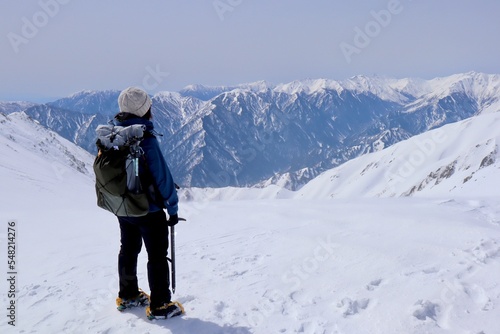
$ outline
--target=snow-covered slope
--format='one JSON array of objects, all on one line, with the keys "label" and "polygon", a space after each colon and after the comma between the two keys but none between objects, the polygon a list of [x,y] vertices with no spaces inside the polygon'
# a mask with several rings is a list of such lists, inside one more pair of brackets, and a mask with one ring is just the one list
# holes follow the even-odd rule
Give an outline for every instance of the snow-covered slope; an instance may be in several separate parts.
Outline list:
[{"label": "snow-covered slope", "polygon": [[459,122],[419,135],[381,151],[359,157],[322,174],[301,189],[297,196],[305,198],[381,197],[414,195],[423,196],[500,196],[500,154],[499,150],[500,140],[500,113],[488,113]]},{"label": "snow-covered slope", "polygon": [[[68,180],[78,180],[82,185],[87,183],[93,178],[92,165],[91,167],[93,157],[86,151],[38,124],[22,112],[6,115],[0,113],[0,181],[3,199],[8,199],[11,204],[1,208],[3,213],[13,210],[38,210],[47,205],[45,192],[62,195],[60,201],[56,201],[50,205],[56,207],[66,200],[73,186]],[[70,199],[77,199],[79,195],[75,193]],[[68,175],[72,176],[67,179]]]},{"label": "snow-covered slope", "polygon": [[[201,197],[194,191],[180,203],[180,215],[187,218],[188,222],[177,224],[177,291],[175,297],[185,305],[185,316],[165,321],[148,321],[142,308],[120,313],[114,308],[118,287],[116,264],[120,238],[116,217],[96,207],[93,179],[90,173],[91,156],[60,137],[38,125],[21,113],[0,117],[0,181],[2,192],[0,206],[1,244],[5,246],[8,221],[16,220],[16,298],[8,297],[7,279],[0,280],[2,306],[16,300],[16,327],[9,326],[6,307],[0,321],[0,333],[77,333],[267,334],[271,333],[346,334],[496,333],[499,327],[498,313],[500,309],[500,209],[497,196],[476,199],[472,190],[465,193],[448,193],[446,199],[404,198],[331,200],[314,198],[259,200],[263,196],[275,196],[279,188],[253,189],[245,194],[246,200],[230,201],[241,195],[234,189],[220,190],[219,201]],[[139,259],[138,273],[140,286],[148,292],[146,257],[144,250]],[[2,267],[6,273],[7,256],[4,249],[0,254],[4,259]],[[480,130],[487,131],[486,121],[481,121]],[[452,195],[466,196],[470,198],[453,199]],[[476,127],[474,122],[464,129]],[[493,126],[496,120],[487,118]]]},{"label": "snow-covered slope", "polygon": [[66,173],[69,175],[80,175],[86,179],[90,178],[92,174],[92,155],[83,149],[63,138],[54,132],[40,125],[29,117],[23,112],[17,112],[9,115],[0,114],[0,137],[2,150],[1,154],[2,158],[2,168],[17,172],[20,178],[24,175],[30,175],[30,177],[38,177],[37,181],[44,182],[45,179],[50,182],[54,175],[58,178],[63,178]]}]

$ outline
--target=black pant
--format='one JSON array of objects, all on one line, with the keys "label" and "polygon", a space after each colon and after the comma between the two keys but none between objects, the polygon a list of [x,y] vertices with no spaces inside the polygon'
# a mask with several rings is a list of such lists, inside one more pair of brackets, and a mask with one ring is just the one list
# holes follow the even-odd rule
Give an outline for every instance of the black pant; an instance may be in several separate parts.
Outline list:
[{"label": "black pant", "polygon": [[152,212],[142,217],[118,217],[121,233],[121,246],[118,259],[118,268],[120,285],[119,298],[133,298],[138,295],[137,268],[137,259],[142,247],[142,239],[144,242],[148,255],[148,262],[147,266],[149,286],[151,291],[151,308],[156,308],[171,300],[168,260],[167,261],[168,245],[168,228],[166,216],[164,210]]}]

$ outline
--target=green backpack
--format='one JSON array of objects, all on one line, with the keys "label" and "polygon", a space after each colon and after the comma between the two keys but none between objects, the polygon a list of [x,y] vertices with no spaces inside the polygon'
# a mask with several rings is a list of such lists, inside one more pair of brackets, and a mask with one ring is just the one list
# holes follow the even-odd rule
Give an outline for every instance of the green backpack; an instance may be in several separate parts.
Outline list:
[{"label": "green backpack", "polygon": [[149,204],[147,190],[142,187],[139,170],[146,165],[143,149],[139,145],[145,134],[146,126],[137,124],[124,127],[120,126],[106,125],[101,125],[96,128],[97,139],[96,144],[99,150],[99,152],[94,162],[93,167],[96,179],[95,185],[97,197],[97,205],[117,216],[137,217],[146,215],[149,211]]}]

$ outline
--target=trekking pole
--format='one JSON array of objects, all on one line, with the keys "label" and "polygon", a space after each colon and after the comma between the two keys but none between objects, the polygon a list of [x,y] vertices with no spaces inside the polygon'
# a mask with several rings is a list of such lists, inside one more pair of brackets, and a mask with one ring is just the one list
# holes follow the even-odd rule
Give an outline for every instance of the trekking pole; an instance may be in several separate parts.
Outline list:
[{"label": "trekking pole", "polygon": [[[176,275],[175,254],[175,226],[171,226],[170,229],[170,245],[171,251],[170,249],[171,254],[170,258],[171,266],[171,279],[172,293],[175,294],[176,284]],[[183,218],[179,218],[179,221],[185,221],[187,220]]]}]

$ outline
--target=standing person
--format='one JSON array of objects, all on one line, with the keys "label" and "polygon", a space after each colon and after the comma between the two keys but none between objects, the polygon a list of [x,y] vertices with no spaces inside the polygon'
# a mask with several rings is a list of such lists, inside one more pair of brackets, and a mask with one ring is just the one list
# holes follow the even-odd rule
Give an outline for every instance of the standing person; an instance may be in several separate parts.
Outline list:
[{"label": "standing person", "polygon": [[[145,156],[147,167],[140,170],[141,180],[148,179],[154,190],[150,191],[149,202],[149,214],[139,217],[118,217],[121,235],[121,245],[118,258],[119,292],[116,302],[119,310],[123,310],[130,307],[150,304],[146,311],[149,318],[169,318],[183,313],[180,303],[171,301],[169,269],[167,256],[168,250],[168,227],[178,223],[178,197],[172,176],[160,149],[154,130],[151,111],[152,101],[146,92],[134,87],[130,87],[121,92],[118,99],[120,111],[115,117],[115,124],[119,126],[128,126],[134,124],[146,125],[146,131],[143,139],[140,144]],[[149,286],[151,291],[150,298],[138,287],[137,272],[137,260],[144,241],[148,256],[147,270]],[[165,207],[169,216],[168,221],[164,209]]]}]

